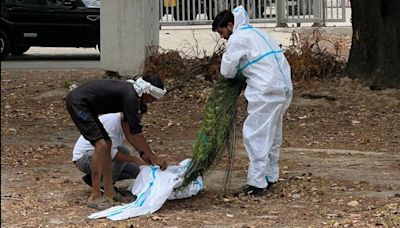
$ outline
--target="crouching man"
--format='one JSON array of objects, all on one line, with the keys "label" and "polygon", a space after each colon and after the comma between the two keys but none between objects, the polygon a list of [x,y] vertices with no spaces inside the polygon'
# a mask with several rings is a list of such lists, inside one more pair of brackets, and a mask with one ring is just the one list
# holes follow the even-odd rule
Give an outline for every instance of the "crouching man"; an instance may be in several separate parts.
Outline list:
[{"label": "crouching man", "polygon": [[[110,155],[112,160],[112,178],[113,184],[118,181],[126,179],[135,179],[140,171],[139,166],[146,164],[136,156],[132,156],[131,153],[127,147],[123,146],[124,140],[133,141],[130,137],[135,137],[128,132],[129,128],[126,127],[127,123],[124,120],[123,113],[112,113],[110,114],[105,114],[99,117],[99,119],[110,137],[112,142],[111,153]],[[94,146],[81,135],[75,144],[73,151],[73,156],[72,160],[77,168],[82,172],[86,174],[82,178],[84,182],[90,186],[92,186],[91,171],[91,167],[94,151]],[[115,186],[116,193],[118,190]]]},{"label": "crouching man", "polygon": [[[151,150],[142,132],[142,128],[138,114],[141,103],[147,104],[159,99],[165,95],[166,91],[162,82],[157,76],[151,75],[145,75],[135,81],[131,80],[126,81],[116,80],[97,80],[89,81],[76,88],[70,92],[66,99],[66,106],[71,118],[82,135],[91,145],[90,149],[85,151],[93,151],[91,158],[89,153],[82,153],[83,149],[76,149],[73,160],[81,170],[91,175],[92,192],[88,200],[88,206],[97,208],[98,205],[106,202],[113,204],[116,193],[113,187],[112,166],[112,159],[117,161],[134,162],[136,166],[141,163],[121,151],[118,154],[116,147],[121,145],[123,141],[117,141],[111,133],[113,128],[120,127],[123,133],[121,133],[137,151],[141,151],[141,157],[146,164],[159,165],[161,169],[165,169],[167,165],[166,161],[156,156]],[[119,117],[118,124],[110,124],[108,131],[100,119],[106,122],[112,118],[108,115],[100,116],[102,114],[119,113],[122,112]],[[134,176],[137,169],[129,170],[130,175]],[[104,185],[104,194],[101,193],[101,180]],[[115,170],[115,176],[120,175]],[[91,164],[85,168],[85,164]],[[79,142],[77,146],[81,146]]]}]

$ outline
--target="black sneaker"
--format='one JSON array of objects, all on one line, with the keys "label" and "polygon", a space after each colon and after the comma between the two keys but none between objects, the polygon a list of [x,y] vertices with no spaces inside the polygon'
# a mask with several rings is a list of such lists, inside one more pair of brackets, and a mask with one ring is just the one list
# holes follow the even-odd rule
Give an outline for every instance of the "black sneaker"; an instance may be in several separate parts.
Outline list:
[{"label": "black sneaker", "polygon": [[92,186],[92,182],[91,175],[89,174],[87,174],[83,176],[82,179],[84,182],[85,183],[90,186]]},{"label": "black sneaker", "polygon": [[239,192],[234,194],[234,197],[247,196],[260,196],[264,195],[267,191],[267,189],[265,188],[258,188],[254,186],[249,185],[245,185],[243,188],[243,190]]},{"label": "black sneaker", "polygon": [[278,182],[268,182],[267,181],[268,185],[266,189],[267,190],[269,190],[273,185],[277,183]]},{"label": "black sneaker", "polygon": [[[91,187],[92,186],[92,182],[91,175],[89,174],[87,174],[83,176],[82,179],[85,183]],[[119,189],[118,188],[114,186],[114,189],[117,194],[119,191]],[[104,188],[105,187],[101,186],[101,192],[104,192]]]}]

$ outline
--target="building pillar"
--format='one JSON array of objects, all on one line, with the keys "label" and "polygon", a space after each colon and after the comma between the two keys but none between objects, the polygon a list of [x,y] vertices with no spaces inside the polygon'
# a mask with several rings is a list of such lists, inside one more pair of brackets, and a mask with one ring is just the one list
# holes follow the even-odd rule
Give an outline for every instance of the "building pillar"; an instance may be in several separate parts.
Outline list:
[{"label": "building pillar", "polygon": [[101,57],[100,55],[101,68],[109,72],[114,72],[118,75],[127,77],[137,75],[143,73],[144,62],[147,56],[146,50],[148,46],[159,46],[159,1],[137,0],[101,0],[101,12],[100,41]]},{"label": "building pillar", "polygon": [[[323,5],[322,1],[327,1],[325,0],[314,0],[312,5],[313,13],[313,17],[314,17],[316,22],[313,25],[314,27],[325,26],[325,22],[323,16],[322,17],[324,9],[325,11],[325,7],[323,7]],[[326,7],[326,4],[325,5]]]},{"label": "building pillar", "polygon": [[283,0],[277,0],[276,3],[276,11],[277,23],[276,27],[288,27],[286,17],[286,13],[285,4]]}]

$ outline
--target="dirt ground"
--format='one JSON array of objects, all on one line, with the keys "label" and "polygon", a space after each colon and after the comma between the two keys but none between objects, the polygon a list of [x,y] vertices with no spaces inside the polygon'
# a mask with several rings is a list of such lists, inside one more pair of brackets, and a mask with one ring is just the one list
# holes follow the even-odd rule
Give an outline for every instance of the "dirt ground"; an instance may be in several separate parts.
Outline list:
[{"label": "dirt ground", "polygon": [[[305,86],[295,85],[294,99],[284,119],[284,140],[280,159],[281,179],[265,196],[256,198],[235,198],[230,194],[223,196],[223,182],[227,161],[226,155],[206,178],[206,189],[197,196],[188,199],[166,202],[162,208],[154,214],[117,222],[104,219],[90,220],[86,217],[96,210],[86,207],[86,201],[91,190],[83,184],[80,173],[71,162],[73,145],[79,134],[65,109],[64,98],[68,91],[67,86],[72,83],[79,84],[86,80],[103,77],[103,71],[76,70],[60,71],[1,71],[1,224],[5,227],[313,227],[400,227],[400,90],[389,89],[381,91],[372,91],[349,79],[332,80],[324,83],[318,82]],[[161,100],[151,105],[143,121],[145,134],[155,153],[171,162],[177,162],[191,155],[191,147],[202,120],[202,110],[211,87],[209,83],[197,77],[189,87],[173,91]],[[230,188],[232,192],[244,185],[248,162],[241,140],[241,128],[245,115],[245,103],[242,97],[239,106],[237,140],[234,170]]]}]

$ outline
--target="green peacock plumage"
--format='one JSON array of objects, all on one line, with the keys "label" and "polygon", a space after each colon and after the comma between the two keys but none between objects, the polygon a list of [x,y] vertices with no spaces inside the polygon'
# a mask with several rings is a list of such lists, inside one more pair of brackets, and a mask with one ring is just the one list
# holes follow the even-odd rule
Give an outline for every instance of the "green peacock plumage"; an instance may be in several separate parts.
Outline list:
[{"label": "green peacock plumage", "polygon": [[241,75],[233,79],[223,79],[221,76],[209,97],[206,104],[203,115],[203,122],[201,127],[197,134],[197,138],[192,151],[192,162],[185,175],[182,187],[186,186],[194,180],[200,175],[202,175],[211,168],[212,164],[218,160],[221,156],[222,151],[227,142],[230,130],[234,123],[237,105],[237,100],[241,92],[246,85],[244,77]]}]

